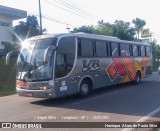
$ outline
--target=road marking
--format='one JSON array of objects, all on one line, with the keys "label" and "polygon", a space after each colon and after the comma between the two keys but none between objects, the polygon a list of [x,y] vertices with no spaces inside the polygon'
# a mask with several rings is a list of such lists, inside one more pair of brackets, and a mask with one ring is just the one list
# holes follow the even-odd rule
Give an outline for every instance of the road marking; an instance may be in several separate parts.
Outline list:
[{"label": "road marking", "polygon": [[80,104],[81,103],[90,101],[103,97],[108,96],[114,94],[118,93],[117,92],[114,92],[100,96],[96,96],[98,97],[91,98],[77,102],[70,104],[73,105]]},{"label": "road marking", "polygon": [[[151,112],[137,121],[135,122],[145,122],[145,121],[159,112],[160,112],[160,107],[155,110]],[[133,128],[126,128],[121,131],[133,131],[135,129]]]},{"label": "road marking", "polygon": [[158,108],[147,115],[136,122],[143,122],[147,120],[148,119],[153,116],[160,111],[160,107]]}]

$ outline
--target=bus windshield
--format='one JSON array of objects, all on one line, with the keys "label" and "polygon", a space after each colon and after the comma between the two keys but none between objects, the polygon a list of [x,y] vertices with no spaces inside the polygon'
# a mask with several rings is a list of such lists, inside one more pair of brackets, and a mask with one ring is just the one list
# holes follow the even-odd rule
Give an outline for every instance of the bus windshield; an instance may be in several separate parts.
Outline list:
[{"label": "bus windshield", "polygon": [[19,80],[31,81],[46,80],[52,79],[53,73],[52,74],[53,68],[53,58],[54,52],[53,50],[48,52],[47,57],[47,62],[44,62],[44,54],[46,49],[50,46],[55,46],[56,44],[56,38],[49,38],[47,39],[41,39],[37,40],[25,41],[22,43],[22,48],[17,61],[17,77],[15,77]]}]

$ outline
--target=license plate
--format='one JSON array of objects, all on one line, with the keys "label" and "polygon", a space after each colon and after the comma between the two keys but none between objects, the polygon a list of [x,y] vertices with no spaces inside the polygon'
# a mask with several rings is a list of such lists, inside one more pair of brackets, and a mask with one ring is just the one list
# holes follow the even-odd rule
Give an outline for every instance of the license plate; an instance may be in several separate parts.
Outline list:
[{"label": "license plate", "polygon": [[28,92],[27,94],[26,92],[26,96],[31,97],[33,97],[33,93]]}]

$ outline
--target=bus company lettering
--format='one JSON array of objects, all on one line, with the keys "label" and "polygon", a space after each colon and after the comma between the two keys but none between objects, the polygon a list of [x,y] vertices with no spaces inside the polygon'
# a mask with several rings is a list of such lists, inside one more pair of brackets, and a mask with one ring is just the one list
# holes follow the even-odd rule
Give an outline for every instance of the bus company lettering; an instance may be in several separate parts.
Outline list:
[{"label": "bus company lettering", "polygon": [[101,69],[100,68],[99,60],[84,60],[82,61],[83,63],[82,71],[85,72],[89,70],[89,71],[93,71]]}]

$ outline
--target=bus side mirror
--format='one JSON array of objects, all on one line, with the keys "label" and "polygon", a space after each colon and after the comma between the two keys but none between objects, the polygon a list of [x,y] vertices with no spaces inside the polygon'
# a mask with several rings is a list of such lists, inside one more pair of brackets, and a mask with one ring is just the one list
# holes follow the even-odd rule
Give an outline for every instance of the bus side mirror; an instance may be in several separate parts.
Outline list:
[{"label": "bus side mirror", "polygon": [[56,50],[56,46],[50,46],[45,50],[44,57],[44,63],[45,63],[49,62],[47,61],[48,59],[48,54],[51,50],[51,52]]},{"label": "bus side mirror", "polygon": [[8,52],[6,56],[6,65],[9,65],[9,61],[11,56],[16,52],[17,52],[17,50],[13,50],[9,52]]}]

